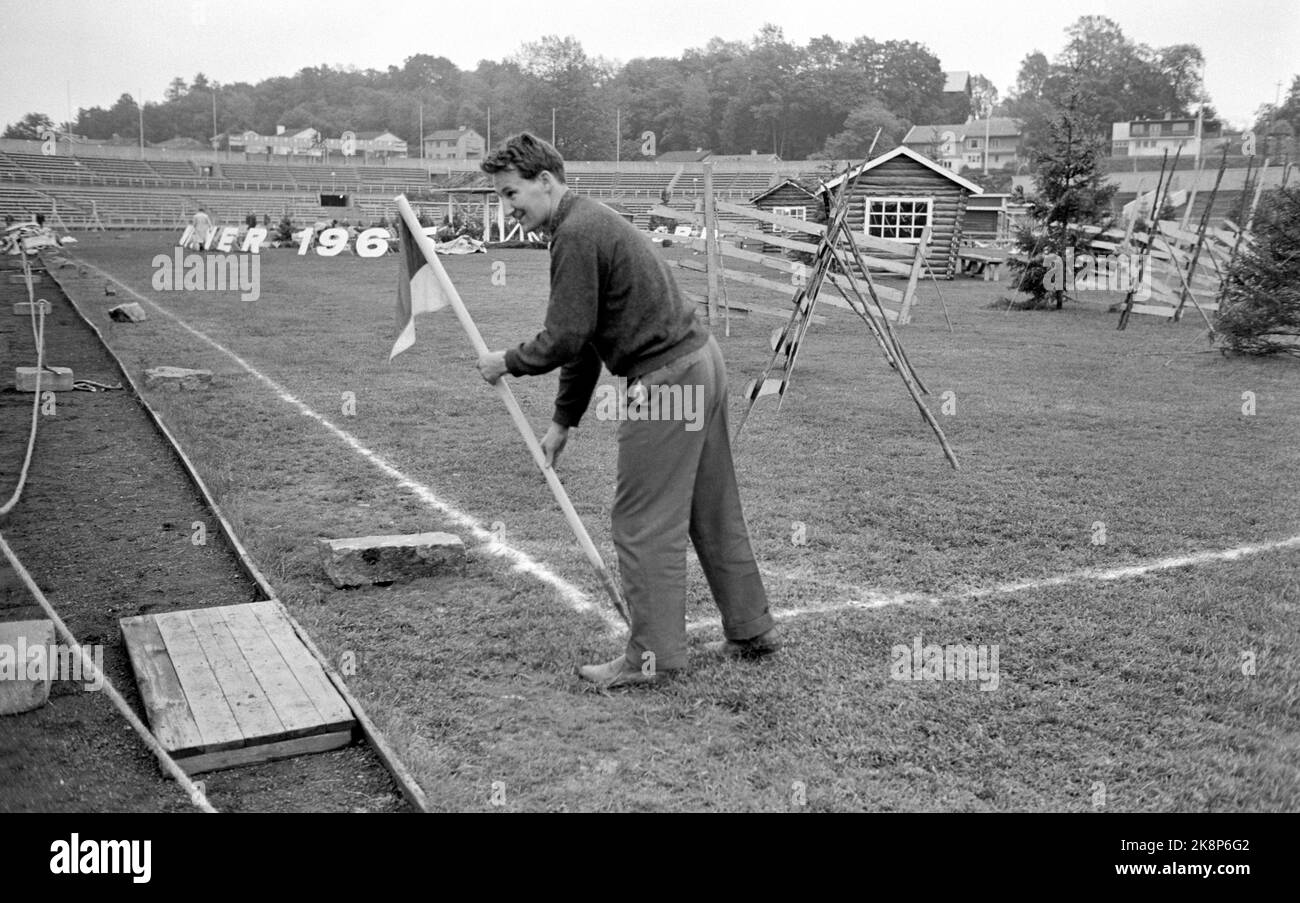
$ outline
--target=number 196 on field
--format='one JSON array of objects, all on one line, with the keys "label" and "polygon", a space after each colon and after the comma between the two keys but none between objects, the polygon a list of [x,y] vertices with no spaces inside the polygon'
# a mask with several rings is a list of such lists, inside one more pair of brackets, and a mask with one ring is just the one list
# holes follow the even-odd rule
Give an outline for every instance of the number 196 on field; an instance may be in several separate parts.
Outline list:
[{"label": "number 196 on field", "polygon": [[[370,258],[381,256],[389,250],[390,235],[387,229],[380,227],[375,227],[361,231],[356,240],[356,254],[361,257]],[[336,256],[346,248],[349,240],[348,230],[341,227],[333,227],[322,231],[316,242],[315,250],[318,255],[328,257]],[[298,255],[306,255],[316,233],[310,228],[306,228],[292,235],[299,243]]]}]

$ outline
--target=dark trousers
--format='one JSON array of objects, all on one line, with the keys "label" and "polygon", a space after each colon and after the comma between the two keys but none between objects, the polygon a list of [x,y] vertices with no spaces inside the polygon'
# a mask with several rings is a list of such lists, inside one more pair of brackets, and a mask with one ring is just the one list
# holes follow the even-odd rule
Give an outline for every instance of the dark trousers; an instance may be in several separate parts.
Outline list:
[{"label": "dark trousers", "polygon": [[[687,538],[694,545],[729,639],[745,640],[765,632],[774,625],[752,548],[739,496],[729,438],[725,365],[717,342],[712,336],[702,349],[636,380],[629,388],[628,419],[619,424],[617,489],[612,514],[612,533],[618,554],[623,589],[633,622],[625,656],[632,665],[644,667],[652,651],[656,670],[684,668],[687,655],[685,621]],[[652,419],[633,419],[637,397],[645,397],[639,411]]]}]

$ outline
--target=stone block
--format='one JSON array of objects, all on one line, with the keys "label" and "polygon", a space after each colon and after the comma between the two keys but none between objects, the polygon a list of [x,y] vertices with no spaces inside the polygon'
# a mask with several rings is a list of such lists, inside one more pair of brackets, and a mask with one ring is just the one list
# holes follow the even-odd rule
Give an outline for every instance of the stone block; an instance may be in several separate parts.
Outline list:
[{"label": "stone block", "polygon": [[192,390],[206,387],[211,384],[213,373],[208,370],[199,370],[165,366],[145,370],[146,382],[147,387],[169,390]]},{"label": "stone block", "polygon": [[[72,369],[64,367],[47,367],[40,375],[40,391],[64,392],[73,390],[74,377]],[[37,377],[38,367],[17,367],[15,373],[15,386],[18,391],[25,392],[35,392],[37,388]]]},{"label": "stone block", "polygon": [[[18,714],[41,707],[48,701],[51,681],[50,650],[54,648],[55,632],[52,620],[0,622],[0,715]],[[35,660],[38,655],[42,660],[39,667]]]},{"label": "stone block", "polygon": [[26,316],[30,317],[33,307],[36,307],[36,313],[50,315],[53,306],[46,300],[39,300],[34,304],[30,301],[20,301],[13,304],[13,315]]},{"label": "stone block", "polygon": [[338,539],[323,539],[319,541],[324,570],[336,587],[348,587],[390,582],[399,582],[437,574],[462,565],[466,556],[465,544],[457,535],[439,532],[417,534],[378,536]]},{"label": "stone block", "polygon": [[112,320],[120,322],[139,322],[147,319],[145,311],[140,304],[133,302],[129,302],[117,306],[108,310],[108,315]]}]

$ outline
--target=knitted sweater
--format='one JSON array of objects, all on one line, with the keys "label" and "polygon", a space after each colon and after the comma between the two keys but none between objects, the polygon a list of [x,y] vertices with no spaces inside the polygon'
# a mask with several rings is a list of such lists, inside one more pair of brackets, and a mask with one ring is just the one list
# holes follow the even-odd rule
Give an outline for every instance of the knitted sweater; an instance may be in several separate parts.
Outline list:
[{"label": "knitted sweater", "polygon": [[632,379],[659,368],[705,345],[710,334],[695,316],[693,305],[684,301],[667,266],[648,239],[618,214],[600,203],[569,191],[562,197],[551,222],[550,296],[542,330],[536,337],[506,352],[506,367],[513,376],[541,374],[562,367],[553,420],[563,426],[576,426],[586,409],[599,378],[602,361],[612,374]]}]

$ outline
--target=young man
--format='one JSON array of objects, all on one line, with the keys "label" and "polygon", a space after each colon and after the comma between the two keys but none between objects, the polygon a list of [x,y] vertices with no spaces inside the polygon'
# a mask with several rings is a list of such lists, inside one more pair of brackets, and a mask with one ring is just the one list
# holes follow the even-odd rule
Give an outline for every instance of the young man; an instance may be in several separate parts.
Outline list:
[{"label": "young man", "polygon": [[[603,365],[628,382],[629,416],[619,421],[617,489],[611,518],[624,593],[633,621],[625,652],[606,664],[582,666],[580,675],[605,689],[647,683],[686,666],[686,539],[694,544],[723,621],[725,641],[712,647],[723,656],[747,658],[772,653],[780,646],[742,512],[729,442],[725,369],[719,347],[680,294],[673,278],[651,242],[613,210],[567,189],[562,158],[553,146],[529,133],[512,136],[481,165],[525,232],[546,230],[551,236],[550,298],[541,333],[513,349],[486,353],[477,363],[482,376],[492,384],[505,375],[537,375],[561,368],[553,421],[540,444],[551,466],[586,410]],[[697,400],[698,413],[687,410]]]}]

